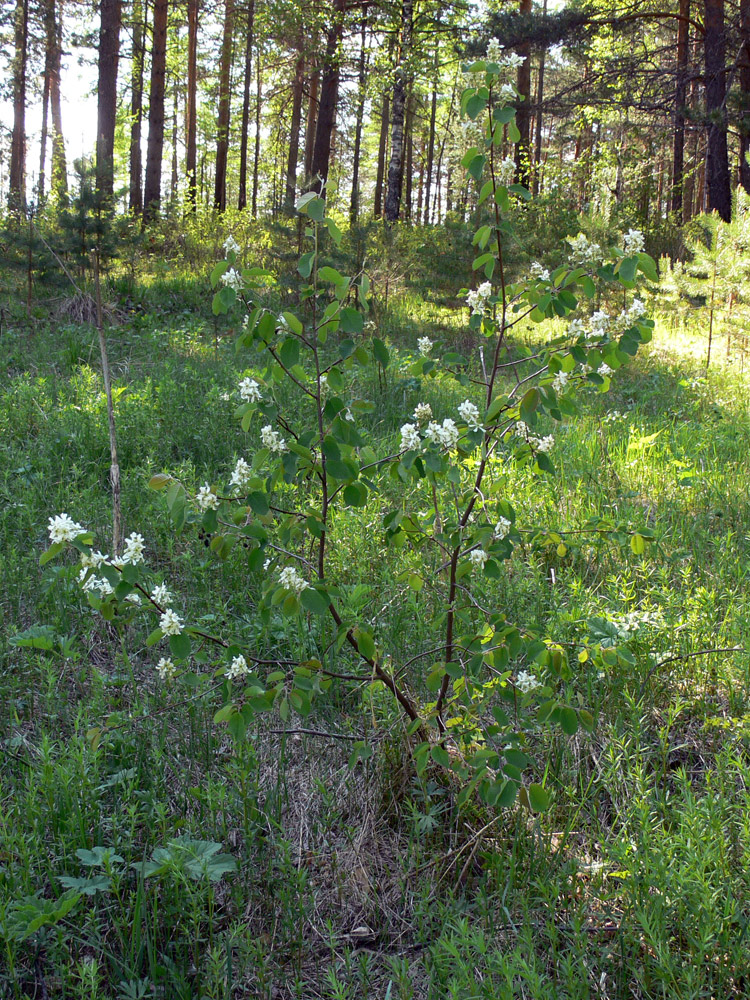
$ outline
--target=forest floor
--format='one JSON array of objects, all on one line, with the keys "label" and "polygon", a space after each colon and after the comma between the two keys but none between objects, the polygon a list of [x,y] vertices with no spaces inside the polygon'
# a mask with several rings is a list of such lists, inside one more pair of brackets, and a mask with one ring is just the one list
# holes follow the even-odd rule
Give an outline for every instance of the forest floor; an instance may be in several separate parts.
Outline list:
[{"label": "forest floor", "polygon": [[[704,315],[697,310],[683,329],[658,316],[654,344],[556,436],[554,484],[522,470],[507,473],[507,492],[521,518],[575,532],[594,514],[655,532],[643,555],[570,535],[566,553],[519,552],[493,587],[495,606],[563,641],[627,644],[634,662],[599,672],[579,662],[578,688],[596,718],[595,730],[569,739],[553,733],[535,752],[554,802],[549,812],[457,810],[450,787],[414,776],[401,727],[380,692],[339,695],[296,728],[367,736],[377,748],[372,757],[350,770],[348,740],[280,732],[278,718],[263,718],[238,745],[215,723],[213,698],[157,680],[153,651],[136,645],[125,661],[115,633],[83,600],[72,561],[40,567],[48,517],[63,511],[97,530],[103,548],[111,515],[106,407],[100,382],[96,333],[89,325],[20,322],[4,329],[0,342],[0,663],[0,997],[133,998],[471,998],[729,998],[750,992],[750,589],[750,377],[735,352],[704,369]],[[143,532],[152,560],[184,598],[186,611],[225,622],[249,616],[253,585],[240,556],[218,564],[193,538],[175,537],[162,496],[146,489],[150,475],[166,470],[198,486],[248,450],[233,414],[237,381],[246,370],[228,337],[166,284],[109,332],[126,529]],[[455,326],[454,313],[403,294],[381,315],[381,336],[394,343]],[[386,612],[394,663],[424,639],[430,626],[412,596]],[[379,388],[376,433],[392,437],[416,398],[411,380],[395,378]],[[346,560],[371,579],[379,573],[379,523],[353,518]],[[43,625],[51,651],[18,644],[17,635]],[[109,728],[96,747],[86,735],[106,722]],[[225,853],[235,858],[236,871],[220,870]],[[436,384],[430,400],[453,391]]]}]

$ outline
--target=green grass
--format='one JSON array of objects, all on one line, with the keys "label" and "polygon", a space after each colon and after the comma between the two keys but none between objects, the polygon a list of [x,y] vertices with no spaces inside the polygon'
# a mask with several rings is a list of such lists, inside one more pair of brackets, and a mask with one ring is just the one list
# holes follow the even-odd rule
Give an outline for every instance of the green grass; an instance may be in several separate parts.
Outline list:
[{"label": "green grass", "polygon": [[[747,995],[750,846],[749,679],[748,646],[750,543],[748,377],[721,359],[706,375],[700,359],[702,313],[684,330],[660,322],[653,347],[615,381],[609,395],[590,395],[581,419],[556,431],[556,482],[517,468],[496,471],[522,523],[566,531],[564,555],[541,537],[518,552],[483,597],[515,620],[582,651],[594,627],[632,649],[635,664],[599,670],[577,656],[576,688],[597,719],[593,734],[543,734],[530,749],[554,800],[547,815],[456,808],[454,787],[413,775],[400,721],[381,689],[335,693],[303,726],[372,739],[377,753],[350,772],[346,741],[279,732],[279,721],[262,720],[238,746],[212,720],[217,701],[198,674],[193,687],[160,685],[136,631],[125,661],[116,633],[83,602],[72,563],[39,566],[49,516],[64,510],[106,539],[111,512],[106,407],[100,385],[95,332],[85,327],[18,323],[2,333],[0,359],[7,374],[0,400],[0,703],[3,707],[0,783],[0,997],[163,997],[436,998],[720,998]],[[110,333],[126,528],[146,534],[151,565],[179,590],[189,615],[214,614],[219,627],[251,633],[262,650],[312,651],[311,633],[279,618],[264,626],[254,617],[254,580],[239,555],[220,565],[189,532],[175,537],[161,496],[145,488],[151,474],[166,469],[193,486],[216,478],[253,447],[232,418],[231,394],[246,362],[207,311],[204,285],[181,280],[131,287],[133,312]],[[334,526],[334,565],[346,584],[364,579],[390,600],[368,609],[382,627],[395,665],[429,642],[435,606],[428,589],[418,595],[394,582],[400,562],[383,556],[380,519],[369,509],[344,511]],[[434,294],[425,303],[405,284],[375,320],[395,352],[424,334],[466,341],[460,318]],[[359,392],[377,402],[371,432],[387,442],[421,397],[443,413],[460,398],[449,382],[418,387],[394,371],[384,387],[365,380]],[[656,534],[645,555],[578,530],[594,515]],[[68,638],[62,655],[16,647],[10,637],[39,623]],[[67,914],[59,910],[67,885],[88,890]],[[234,860],[234,872],[212,866],[206,843]],[[121,860],[91,863],[95,846],[110,848]],[[98,746],[89,737],[107,722]],[[409,679],[419,690],[421,667]]]}]

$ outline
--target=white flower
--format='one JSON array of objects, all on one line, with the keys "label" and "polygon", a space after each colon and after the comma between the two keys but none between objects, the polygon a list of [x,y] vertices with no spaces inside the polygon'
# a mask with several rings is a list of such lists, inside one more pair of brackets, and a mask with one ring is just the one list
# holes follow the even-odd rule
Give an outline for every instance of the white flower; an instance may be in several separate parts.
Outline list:
[{"label": "white flower", "polygon": [[479,411],[475,404],[466,399],[458,408],[459,415],[464,422],[466,422],[470,429],[477,430],[481,429],[481,425],[479,421],[480,415]]},{"label": "white flower", "polygon": [[413,416],[418,423],[423,423],[429,420],[432,416],[432,411],[430,403],[421,403],[421,402],[416,405]]},{"label": "white flower", "polygon": [[242,458],[238,458],[230,480],[230,487],[242,488],[246,486],[251,476],[251,470],[249,464]]},{"label": "white flower", "polygon": [[417,340],[417,345],[420,355],[421,353],[424,357],[429,355],[433,345],[433,342],[427,337],[422,337]]},{"label": "white flower", "polygon": [[645,305],[639,298],[635,298],[628,310],[628,313],[631,319],[636,320],[645,314]]},{"label": "white flower", "polygon": [[546,281],[550,281],[550,274],[549,270],[542,267],[542,265],[537,262],[533,262],[530,266],[530,271],[531,275],[539,280]]},{"label": "white flower", "polygon": [[498,100],[500,104],[507,104],[516,100],[516,89],[512,84],[504,83],[500,87],[497,93]]},{"label": "white flower", "polygon": [[219,500],[216,494],[211,489],[207,483],[200,487],[196,496],[196,504],[199,510],[204,511],[211,509],[216,510],[219,506]]},{"label": "white flower", "polygon": [[226,675],[228,679],[233,680],[241,678],[249,673],[249,669],[245,657],[240,654],[232,659],[230,667],[226,670]]},{"label": "white flower", "polygon": [[67,513],[63,513],[48,519],[48,530],[50,539],[54,543],[62,543],[73,540],[79,535],[85,532],[86,529],[76,522],[71,519]]},{"label": "white flower", "polygon": [[112,594],[114,591],[113,587],[106,578],[102,577],[100,578],[96,578],[96,586],[99,591],[102,598],[106,597]]},{"label": "white flower", "polygon": [[421,440],[419,435],[417,426],[406,422],[401,428],[401,451],[418,450],[421,445]]},{"label": "white flower", "polygon": [[529,693],[541,686],[541,682],[532,673],[525,671],[520,671],[517,677],[515,685],[523,694]]},{"label": "white flower", "polygon": [[241,380],[238,387],[241,398],[245,401],[255,403],[259,402],[262,397],[258,382],[248,376]]},{"label": "white flower", "polygon": [[263,564],[263,570],[266,571],[268,570],[271,564],[271,558],[266,558]]},{"label": "white flower", "polygon": [[279,574],[279,582],[284,589],[290,590],[298,595],[309,586],[304,579],[294,567],[284,567]]},{"label": "white flower", "polygon": [[502,50],[500,42],[497,38],[492,38],[488,44],[486,52],[486,57],[489,62],[499,63],[502,58]]},{"label": "white flower", "polygon": [[88,568],[85,567],[80,570],[78,579],[82,586],[84,592],[92,592],[95,590],[100,589],[100,585],[103,578],[99,578],[94,575],[88,575]]},{"label": "white flower", "polygon": [[154,587],[151,592],[151,597],[153,601],[160,605],[168,605],[172,598],[172,596],[165,584],[162,583]]},{"label": "white flower", "polygon": [[121,561],[125,564],[129,563],[133,564],[137,564],[143,561],[143,556],[145,544],[143,536],[139,533],[132,532],[125,541],[125,545]]},{"label": "white flower", "polygon": [[611,317],[604,311],[600,310],[593,313],[590,319],[590,331],[589,336],[594,339],[599,339],[606,335],[609,330],[611,323]]},{"label": "white flower", "polygon": [[469,554],[469,560],[475,568],[482,569],[489,558],[489,554],[481,548],[473,549]]},{"label": "white flower", "polygon": [[137,606],[140,606],[142,602],[141,597],[138,593],[134,591],[126,596],[125,600]]},{"label": "white flower", "polygon": [[518,69],[525,61],[525,57],[514,52],[510,52],[503,57],[502,64],[505,68]]},{"label": "white flower", "polygon": [[493,536],[495,540],[501,540],[508,536],[511,528],[511,521],[501,515],[494,529]]},{"label": "white flower", "polygon": [[552,387],[557,394],[561,394],[565,392],[570,377],[569,374],[561,370],[555,376],[552,383]]},{"label": "white flower", "polygon": [[102,564],[107,562],[109,557],[99,551],[93,551],[90,553],[81,553],[81,564],[84,569],[93,568],[99,568]]},{"label": "white flower", "polygon": [[470,308],[473,314],[482,314],[487,307],[488,300],[492,293],[492,288],[490,282],[488,281],[481,284],[477,289],[469,291],[466,298],[467,304]]},{"label": "white flower", "polygon": [[505,157],[499,164],[497,170],[497,179],[500,184],[506,187],[513,183],[516,172],[516,167],[515,160],[510,157]]},{"label": "white flower", "polygon": [[643,252],[645,246],[643,233],[639,230],[631,228],[623,237],[623,249],[626,255],[632,255]]},{"label": "white flower", "polygon": [[242,290],[243,284],[242,277],[234,267],[231,267],[220,277],[223,284],[234,289],[236,291]]},{"label": "white flower", "polygon": [[240,252],[240,246],[233,236],[229,235],[222,245],[226,253],[233,252],[236,254]]},{"label": "white flower", "polygon": [[167,608],[160,617],[159,625],[162,631],[166,635],[178,635],[182,633],[184,626],[184,622],[176,613],[173,609]]},{"label": "white flower", "polygon": [[155,669],[161,681],[169,681],[175,676],[176,668],[172,660],[169,658],[162,657],[158,662]]},{"label": "white flower", "polygon": [[432,443],[451,449],[455,448],[459,440],[460,435],[455,423],[451,418],[446,418],[443,422],[442,426],[434,421],[430,421],[425,432],[426,436]]},{"label": "white flower", "polygon": [[602,376],[607,376],[612,375],[613,371],[610,366],[603,362],[600,366],[598,370],[598,374]]},{"label": "white flower", "polygon": [[528,440],[530,444],[536,451],[546,453],[554,446],[554,438],[552,434],[541,438],[533,436],[530,436]]},{"label": "white flower", "polygon": [[272,425],[268,424],[261,429],[261,441],[264,447],[268,448],[272,452],[277,452],[281,453],[287,450],[286,442],[277,431],[273,429]]},{"label": "white flower", "polygon": [[585,234],[579,233],[575,238],[566,237],[566,241],[570,244],[571,249],[570,260],[575,265],[585,265],[590,266],[601,263],[602,253],[600,245],[589,241]]},{"label": "white flower", "polygon": [[578,338],[586,334],[585,328],[583,322],[580,318],[576,318],[569,323],[567,330],[568,335]]},{"label": "white flower", "polygon": [[520,437],[528,438],[529,433],[529,429],[526,423],[521,420],[517,420],[514,429],[514,434]]},{"label": "white flower", "polygon": [[355,418],[352,413],[350,408],[347,408],[344,414],[344,419],[350,422],[355,422]]}]

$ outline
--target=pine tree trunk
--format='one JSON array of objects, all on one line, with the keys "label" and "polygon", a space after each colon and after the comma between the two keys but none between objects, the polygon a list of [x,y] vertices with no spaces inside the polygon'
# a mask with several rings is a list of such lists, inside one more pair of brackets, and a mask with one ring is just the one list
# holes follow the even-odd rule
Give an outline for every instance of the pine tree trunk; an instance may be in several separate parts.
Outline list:
[{"label": "pine tree trunk", "polygon": [[386,159],[388,130],[390,113],[390,103],[389,96],[386,92],[383,97],[381,116],[381,126],[380,130],[374,199],[374,218],[380,218],[382,214],[382,201]]},{"label": "pine tree trunk", "polygon": [[142,0],[134,0],[132,25],[133,29],[133,41],[131,83],[131,123],[129,161],[129,208],[134,214],[141,215],[143,206],[141,137],[142,133],[143,87],[145,52],[145,23],[147,12]]},{"label": "pine tree trunk", "polygon": [[40,159],[39,176],[37,186],[38,202],[41,207],[45,201],[45,175],[48,132],[48,115],[50,82],[49,61],[49,52],[45,51],[45,64],[43,84],[42,117],[40,144]]},{"label": "pine tree trunk", "polygon": [[[528,41],[524,41],[518,48],[518,54],[524,58],[524,62],[518,67],[517,76],[517,89],[521,98],[516,115],[516,123],[521,136],[516,146],[516,178],[519,183],[528,187],[530,178],[530,133],[531,111],[530,107],[531,87],[531,70],[530,45]],[[520,0],[519,9],[521,17],[526,17],[531,14],[532,0]]]},{"label": "pine tree trunk", "polygon": [[226,208],[226,182],[229,139],[230,109],[230,84],[231,76],[234,0],[225,0],[225,8],[222,45],[219,72],[219,90],[217,124],[217,146],[215,168],[214,207],[223,212]]},{"label": "pine tree trunk", "polygon": [[675,92],[674,132],[672,166],[672,184],[670,209],[676,221],[681,224],[683,207],[685,123],[685,108],[687,93],[687,74],[689,47],[689,30],[690,0],[680,0],[677,42],[677,78]]},{"label": "pine tree trunk", "polygon": [[403,218],[411,221],[412,213],[412,181],[413,159],[413,145],[412,130],[413,112],[412,108],[413,100],[413,96],[410,86],[410,91],[407,100],[407,105],[405,127],[406,141],[405,181],[404,204]]},{"label": "pine tree trunk", "polygon": [[13,76],[13,126],[11,142],[11,153],[9,177],[9,204],[12,210],[24,210],[26,203],[26,129],[25,125],[28,33],[28,0],[17,0],[14,21],[14,53],[12,70]]},{"label": "pine tree trunk", "polygon": [[60,196],[67,192],[67,171],[65,146],[62,123],[60,86],[63,8],[61,0],[59,15],[56,19],[55,0],[47,0],[46,24],[48,35],[47,43],[50,54],[50,110],[52,121],[52,157],[51,190]]},{"label": "pine tree trunk", "polygon": [[245,52],[243,78],[243,98],[241,118],[240,151],[239,183],[238,188],[238,210],[243,211],[247,205],[248,142],[249,138],[250,96],[252,73],[252,57],[254,22],[254,0],[250,0],[246,12]]},{"label": "pine tree trunk", "polygon": [[725,59],[726,42],[724,20],[724,0],[704,0],[704,24],[705,94],[708,123],[706,177],[707,181],[708,211],[716,210],[721,218],[728,223],[731,219],[731,194],[727,140],[726,84]]},{"label": "pine tree trunk", "polygon": [[286,169],[284,203],[284,209],[289,215],[293,214],[295,205],[301,125],[305,59],[303,39],[300,35],[298,42],[298,50],[292,92],[292,106],[290,126],[289,147]]},{"label": "pine tree trunk", "polygon": [[394,223],[399,217],[403,183],[404,163],[404,131],[408,77],[407,64],[411,54],[413,25],[413,0],[402,0],[400,42],[393,89],[391,143],[391,155],[388,172],[388,182],[385,201],[385,219],[387,223]]},{"label": "pine tree trunk", "polygon": [[[434,164],[435,132],[436,122],[437,95],[436,82],[432,88],[428,143],[425,188],[424,217],[424,224],[428,225],[430,221],[430,203],[432,179]],[[434,71],[437,76],[438,57],[436,50]]]},{"label": "pine tree trunk", "polygon": [[164,108],[166,57],[166,42],[168,7],[168,0],[155,0],[153,20],[152,58],[149,109],[149,128],[146,163],[144,198],[144,218],[147,222],[158,214],[161,200],[161,181],[165,112]]},{"label": "pine tree trunk", "polygon": [[325,60],[320,90],[320,96],[310,176],[310,189],[323,193],[328,176],[330,162],[331,140],[336,115],[341,59],[341,42],[343,31],[343,16],[345,8],[345,0],[334,0],[331,21],[327,33]]},{"label": "pine tree trunk", "polygon": [[196,163],[197,159],[197,55],[198,7],[199,0],[188,0],[187,8],[188,22],[187,81],[186,112],[186,161],[187,187],[187,199],[192,211],[196,211],[197,189]]},{"label": "pine tree trunk", "polygon": [[740,114],[739,177],[740,183],[746,192],[750,195],[750,164],[747,159],[750,152],[750,0],[740,0],[740,28],[742,47],[739,63],[740,101]]},{"label": "pine tree trunk", "polygon": [[350,226],[356,226],[358,220],[360,195],[359,188],[359,177],[363,123],[366,99],[367,67],[366,45],[367,19],[366,15],[362,18],[361,33],[361,41],[359,58],[358,91],[352,173],[352,181],[350,201]]},{"label": "pine tree trunk", "polygon": [[[542,135],[543,113],[544,81],[546,57],[546,49],[542,48],[539,59],[536,101],[535,142],[533,179],[533,193],[535,197],[540,193],[540,175],[542,155]],[[543,9],[543,16],[546,17],[547,11],[547,0],[544,0]]]},{"label": "pine tree trunk", "polygon": [[178,106],[178,94],[177,81],[175,80],[173,88],[173,106],[172,129],[171,143],[172,147],[171,167],[170,190],[170,203],[174,204],[177,195],[178,181],[178,144],[177,140]]},{"label": "pine tree trunk", "polygon": [[254,158],[253,165],[252,204],[251,209],[253,218],[257,218],[257,201],[259,178],[259,169],[261,134],[262,77],[262,69],[261,48],[259,43],[256,50],[256,91],[255,124]]},{"label": "pine tree trunk", "polygon": [[114,144],[117,102],[117,74],[119,54],[121,19],[121,0],[101,0],[101,16],[99,42],[98,77],[98,114],[96,156],[96,175],[97,189],[101,198],[111,201],[114,184]]},{"label": "pine tree trunk", "polygon": [[310,76],[308,106],[306,124],[304,160],[304,183],[306,188],[310,178],[315,140],[320,77],[320,70],[315,67]]}]

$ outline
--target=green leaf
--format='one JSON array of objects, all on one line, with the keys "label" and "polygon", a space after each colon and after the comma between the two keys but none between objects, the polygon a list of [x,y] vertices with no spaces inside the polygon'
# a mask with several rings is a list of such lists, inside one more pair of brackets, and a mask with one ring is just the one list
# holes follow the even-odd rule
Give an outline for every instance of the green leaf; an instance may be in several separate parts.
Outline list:
[{"label": "green leaf", "polygon": [[390,360],[389,352],[385,344],[377,338],[373,338],[373,355],[376,361],[380,363],[383,368],[387,368]]},{"label": "green leaf", "polygon": [[11,646],[25,648],[32,648],[46,651],[53,650],[57,636],[55,629],[48,625],[36,625],[12,637],[8,640]]},{"label": "green leaf", "polygon": [[306,587],[301,593],[300,598],[300,602],[305,609],[315,614],[322,616],[328,613],[330,603],[330,599],[326,594],[312,587]]},{"label": "green leaf", "polygon": [[192,648],[190,636],[183,632],[178,635],[170,635],[169,640],[169,644],[172,655],[180,659],[184,659],[189,656]]},{"label": "green leaf", "polygon": [[362,334],[364,323],[361,313],[356,309],[352,307],[345,307],[341,310],[340,317],[340,327],[343,332],[349,334]]},{"label": "green leaf", "polygon": [[155,475],[150,478],[148,485],[149,488],[156,491],[164,489],[168,483],[173,479],[169,474],[160,473]]},{"label": "green leaf", "polygon": [[312,271],[313,263],[315,256],[314,250],[301,255],[297,268],[301,276],[306,279],[309,278]]},{"label": "green leaf", "polygon": [[64,548],[64,543],[60,542],[56,542],[51,545],[41,556],[39,561],[42,566],[49,562],[52,559]]},{"label": "green leaf", "polygon": [[631,549],[635,555],[639,556],[643,554],[645,550],[645,539],[640,533],[636,533],[631,537],[630,544]]},{"label": "green leaf", "polygon": [[449,754],[441,744],[433,744],[430,749],[430,755],[435,763],[444,768],[449,768],[451,763],[451,759]]},{"label": "green leaf", "polygon": [[549,808],[550,802],[550,797],[547,791],[539,784],[534,783],[529,786],[528,791],[528,798],[532,809],[537,812],[544,812]]}]

